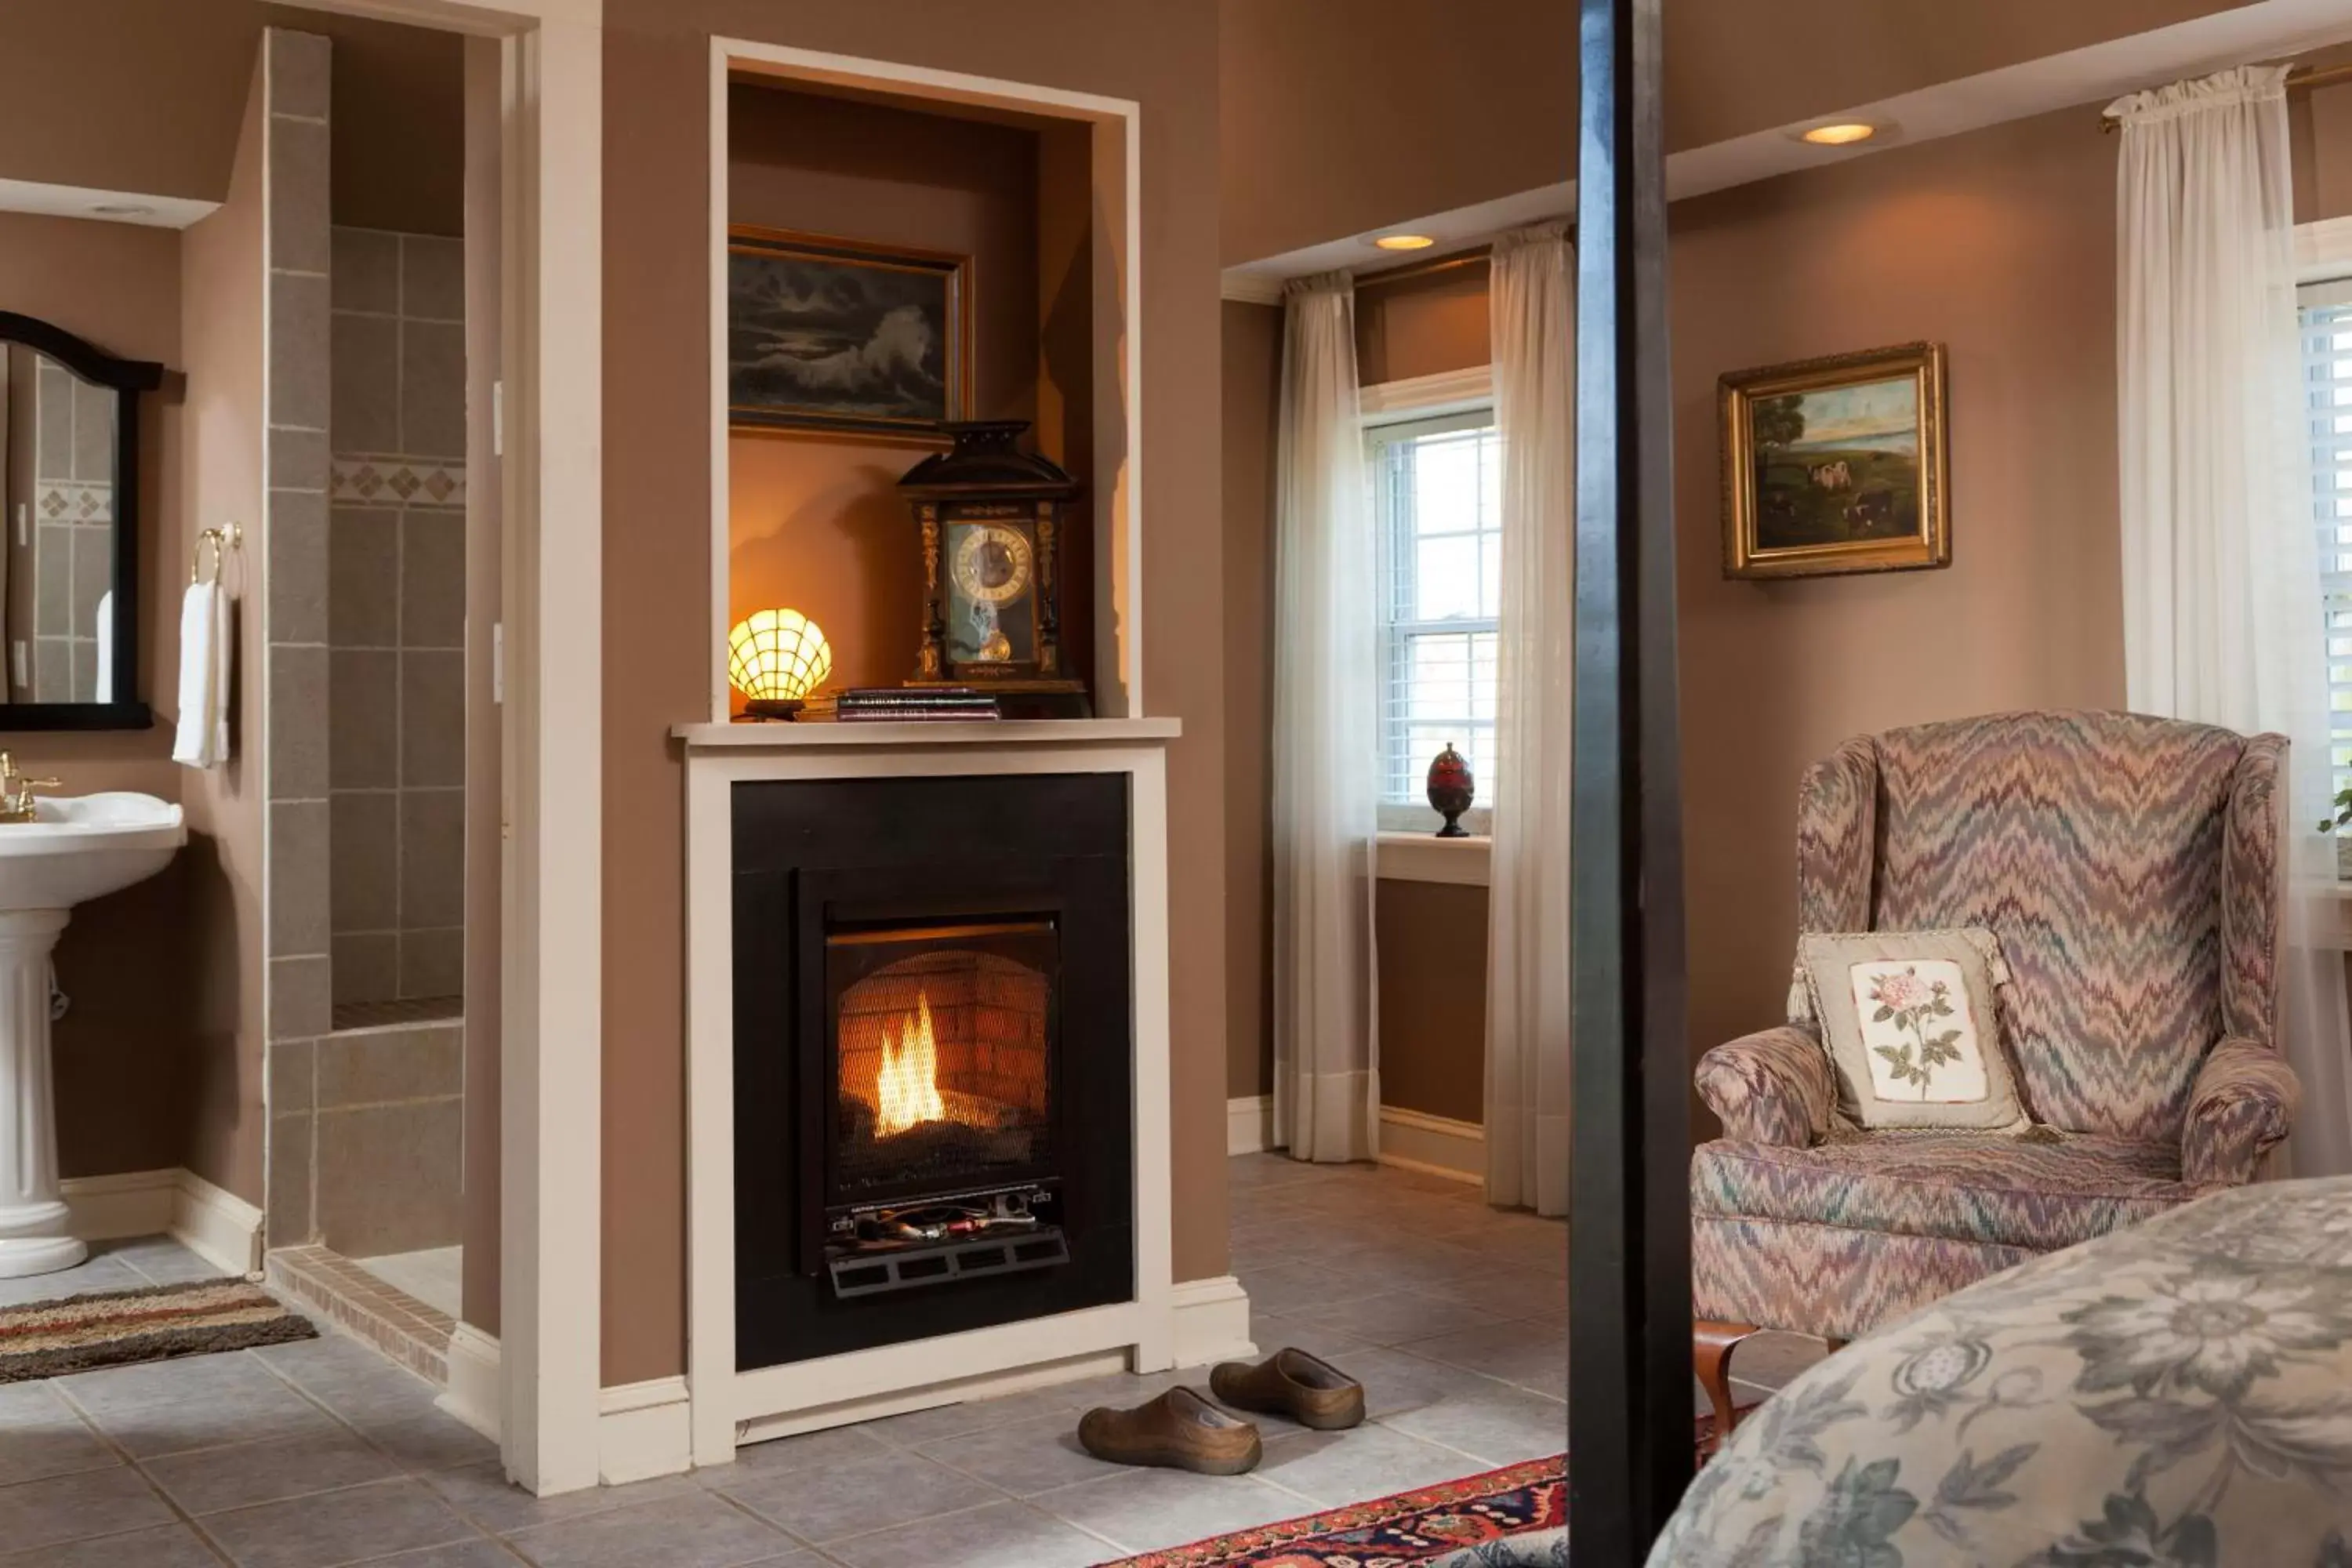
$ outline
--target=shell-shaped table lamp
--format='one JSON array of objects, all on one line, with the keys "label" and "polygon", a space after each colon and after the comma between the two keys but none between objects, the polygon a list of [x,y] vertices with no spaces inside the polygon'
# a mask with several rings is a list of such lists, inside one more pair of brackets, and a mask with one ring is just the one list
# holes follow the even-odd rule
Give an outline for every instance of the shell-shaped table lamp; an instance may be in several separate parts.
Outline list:
[{"label": "shell-shaped table lamp", "polygon": [[832,671],[830,647],[819,626],[793,608],[761,609],[736,624],[729,633],[729,677],[730,685],[746,698],[746,711],[760,719],[792,719]]}]

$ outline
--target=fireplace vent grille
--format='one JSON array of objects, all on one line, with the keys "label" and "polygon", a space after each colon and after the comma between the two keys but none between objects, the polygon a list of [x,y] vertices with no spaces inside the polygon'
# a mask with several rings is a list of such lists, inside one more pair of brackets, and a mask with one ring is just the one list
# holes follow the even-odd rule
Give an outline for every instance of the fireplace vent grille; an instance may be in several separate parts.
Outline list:
[{"label": "fireplace vent grille", "polygon": [[887,1253],[839,1256],[829,1260],[828,1267],[834,1295],[844,1299],[923,1288],[982,1274],[1003,1274],[1055,1267],[1068,1261],[1070,1255],[1062,1230],[1049,1227],[1013,1237],[962,1240]]}]

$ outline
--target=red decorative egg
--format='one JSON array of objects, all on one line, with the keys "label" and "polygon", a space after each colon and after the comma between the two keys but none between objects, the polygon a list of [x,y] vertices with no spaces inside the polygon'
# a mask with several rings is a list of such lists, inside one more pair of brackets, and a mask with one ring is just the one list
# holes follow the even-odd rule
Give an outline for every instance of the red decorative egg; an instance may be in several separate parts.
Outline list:
[{"label": "red decorative egg", "polygon": [[1427,799],[1446,821],[1436,836],[1446,837],[1468,837],[1467,832],[1459,826],[1458,818],[1471,807],[1475,798],[1475,777],[1465,759],[1449,743],[1431,763],[1426,777]]}]

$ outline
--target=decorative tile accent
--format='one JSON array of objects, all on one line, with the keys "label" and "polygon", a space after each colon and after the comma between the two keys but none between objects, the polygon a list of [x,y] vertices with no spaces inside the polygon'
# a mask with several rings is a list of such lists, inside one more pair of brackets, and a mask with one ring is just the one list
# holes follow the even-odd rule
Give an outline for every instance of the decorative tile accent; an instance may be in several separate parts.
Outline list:
[{"label": "decorative tile accent", "polygon": [[386,504],[404,503],[461,506],[466,502],[466,463],[455,460],[393,456],[335,456],[331,462],[330,496],[334,502]]},{"label": "decorative tile accent", "polygon": [[37,485],[34,505],[37,521],[45,522],[110,523],[113,520],[113,487],[110,482],[40,479]]},{"label": "decorative tile accent", "polygon": [[267,1258],[268,1283],[325,1314],[401,1364],[439,1386],[447,1386],[447,1347],[456,1325],[450,1316],[385,1283],[358,1265],[323,1246],[307,1246],[275,1249]]}]

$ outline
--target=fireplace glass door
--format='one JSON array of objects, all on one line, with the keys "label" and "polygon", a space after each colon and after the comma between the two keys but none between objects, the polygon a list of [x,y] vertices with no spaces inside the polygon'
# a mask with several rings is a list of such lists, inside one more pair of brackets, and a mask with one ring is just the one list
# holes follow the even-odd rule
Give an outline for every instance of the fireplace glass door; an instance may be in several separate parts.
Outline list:
[{"label": "fireplace glass door", "polygon": [[831,1021],[832,1128],[825,1175],[825,1207],[836,1225],[847,1215],[909,1202],[987,1194],[1053,1175],[1058,941],[1055,920],[1047,917],[856,927],[828,931],[825,945]]}]

